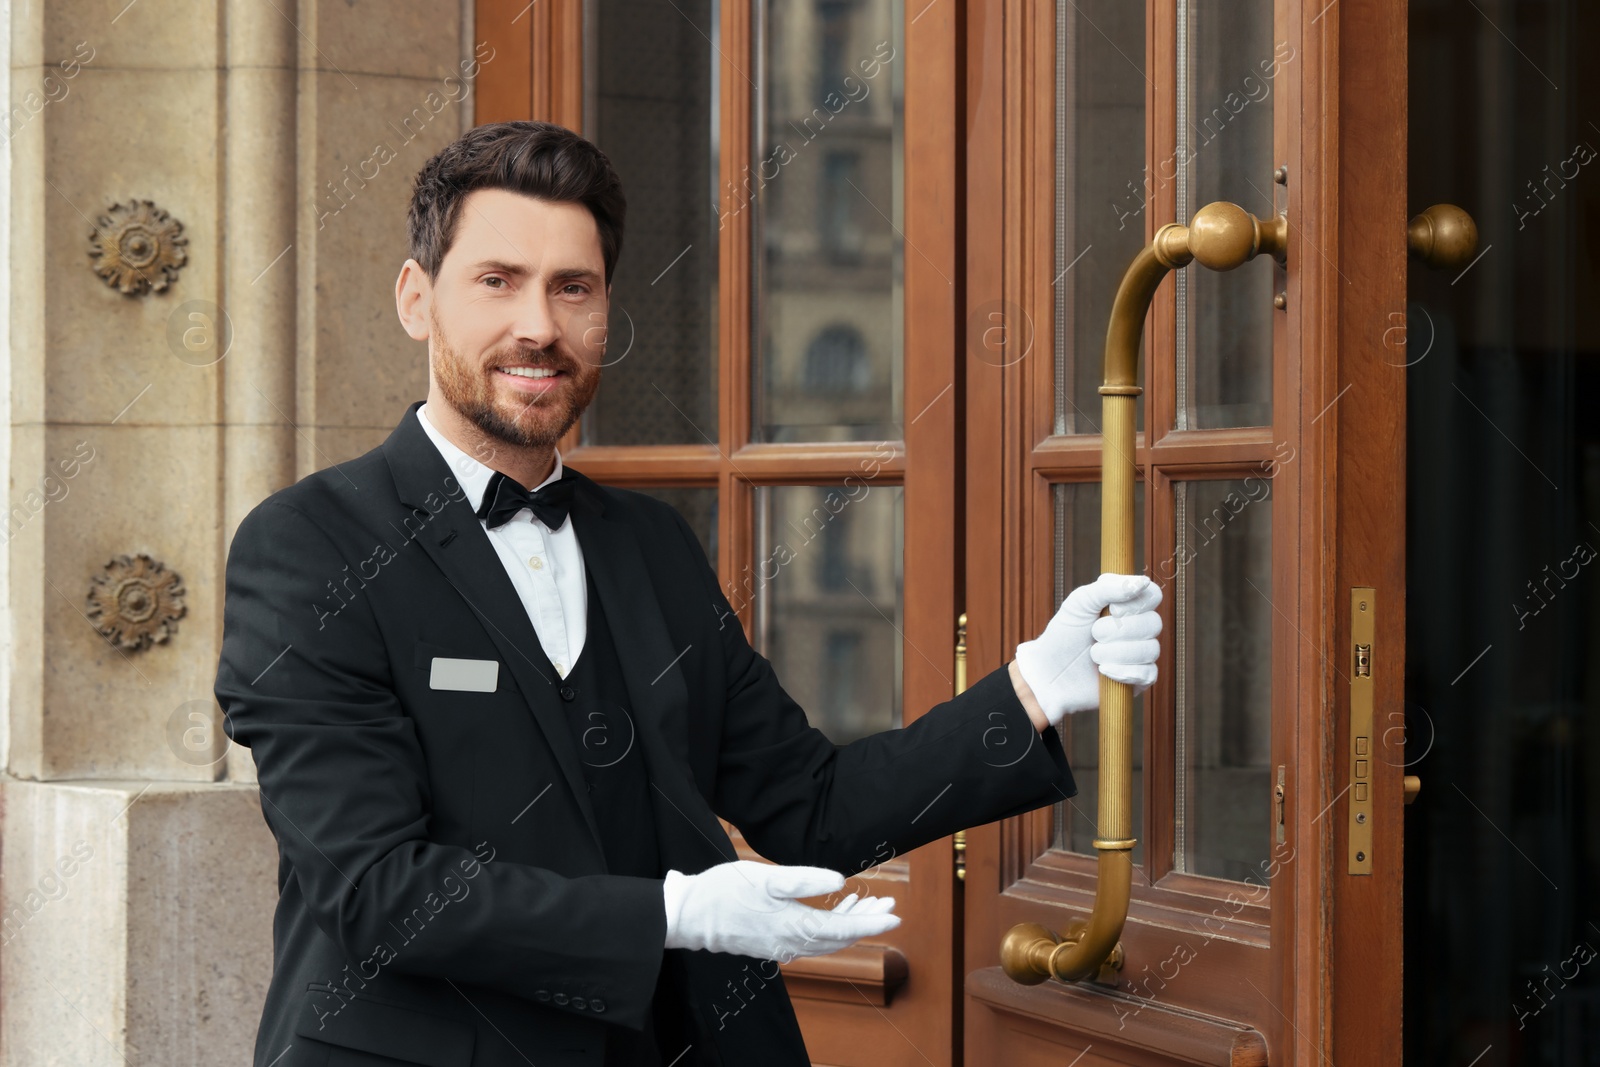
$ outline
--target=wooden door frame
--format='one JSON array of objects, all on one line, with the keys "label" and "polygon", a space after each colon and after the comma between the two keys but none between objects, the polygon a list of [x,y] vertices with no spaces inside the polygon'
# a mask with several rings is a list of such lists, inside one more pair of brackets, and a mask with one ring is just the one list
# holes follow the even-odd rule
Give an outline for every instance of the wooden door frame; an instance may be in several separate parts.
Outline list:
[{"label": "wooden door frame", "polygon": [[[1275,350],[1299,353],[1298,360],[1274,359],[1274,433],[1292,435],[1298,456],[1274,478],[1274,702],[1288,701],[1293,713],[1274,715],[1273,763],[1288,768],[1285,833],[1296,857],[1273,883],[1265,964],[1237,974],[1263,988],[1224,991],[1207,1004],[1264,1034],[1273,1063],[1400,1063],[1401,758],[1375,760],[1375,874],[1346,874],[1349,589],[1376,586],[1380,607],[1377,647],[1392,670],[1375,672],[1379,717],[1401,706],[1403,692],[1405,385],[1385,332],[1405,305],[1406,10],[1377,0],[1277,0],[1275,37],[1296,44],[1299,68],[1274,98],[1275,149],[1288,166],[1291,239],[1289,306],[1276,325]],[[1053,359],[1050,235],[1053,231],[1055,5],[1027,0],[968,0],[968,314],[998,302],[1031,318],[1035,357],[1000,371],[967,352],[967,602],[971,669],[978,674],[1009,660],[1017,641],[1039,632],[1051,611],[1044,583],[1030,579],[1023,544],[1049,542],[1048,496],[1024,474],[1049,401],[1050,377],[1031,364]],[[1048,852],[1050,813],[1046,810],[969,832],[966,924],[968,1063],[999,1062],[998,1025],[989,1017],[999,940],[1010,923],[992,904],[1009,887],[1047,924],[1064,909],[1087,910],[1085,894],[1023,879],[1030,862]],[[1046,987],[1014,987],[1007,1027],[1060,1037],[1066,1024],[1132,1056],[1164,1053],[1176,1059],[1253,1055],[1225,1031],[1147,1008],[1123,1031],[1103,994],[1051,983]],[[1170,155],[1175,116],[1173,90],[1154,73],[1172,70],[1174,0],[1148,0],[1147,11],[1147,159]],[[1171,358],[1172,282],[1159,292],[1147,332],[1152,360]],[[1174,218],[1175,201],[1168,185],[1155,191],[1146,229]],[[1174,919],[1136,897],[1127,938],[1136,943],[1139,923]],[[1147,395],[1149,411],[1171,413],[1172,396]],[[1153,729],[1147,758],[1172,758]]]},{"label": "wooden door frame", "polygon": [[[1407,5],[1360,0],[1330,28],[1324,92],[1337,102],[1337,129],[1320,140],[1325,171],[1334,177],[1327,201],[1337,204],[1337,218],[1323,220],[1321,246],[1336,247],[1335,260],[1359,269],[1319,271],[1325,319],[1338,331],[1323,344],[1332,353],[1325,389],[1339,396],[1336,422],[1329,418],[1327,453],[1338,456],[1337,477],[1322,479],[1323,506],[1338,522],[1328,632],[1336,635],[1334,651],[1350,648],[1349,589],[1376,586],[1379,612],[1373,653],[1385,655],[1373,668],[1377,723],[1392,723],[1403,708],[1406,618],[1406,359],[1392,342],[1396,314],[1404,322],[1407,274],[1408,16]],[[1374,761],[1373,875],[1347,875],[1348,821],[1343,803],[1330,798],[1336,818],[1329,820],[1330,922],[1326,1003],[1331,1016],[1326,1053],[1349,1062],[1399,1065],[1402,1051],[1403,809],[1404,750],[1381,734],[1388,755]],[[1342,793],[1350,749],[1346,654],[1328,657],[1333,670],[1324,690],[1333,694],[1330,794]]]},{"label": "wooden door frame", "polygon": [[[724,222],[719,245],[718,444],[630,447],[581,445],[576,426],[560,445],[566,461],[602,483],[625,486],[696,485],[719,489],[718,571],[748,633],[752,625],[750,597],[736,594],[734,576],[754,574],[752,511],[755,486],[836,481],[870,460],[872,481],[904,487],[904,534],[903,720],[908,723],[954,694],[955,630],[961,574],[959,495],[961,382],[956,374],[964,291],[957,206],[960,202],[958,5],[913,0],[904,10],[904,149],[904,443],[752,444],[749,424],[751,219],[733,200],[752,157],[750,99],[738,80],[752,72],[753,27],[749,4],[721,3],[722,131],[719,178]],[[947,837],[874,869],[872,892],[894,894],[904,923],[881,943],[903,946],[913,959],[910,980],[883,1006],[871,979],[885,967],[883,948],[866,944],[782,967],[814,1059],[845,1064],[951,1064],[958,1048],[961,1000],[955,853]],[[583,0],[476,0],[477,36],[496,45],[497,59],[484,67],[476,88],[478,122],[535,117],[582,130]],[[885,1040],[864,1047],[859,1034],[863,1024]],[[732,826],[727,827],[742,855],[755,857]]]}]

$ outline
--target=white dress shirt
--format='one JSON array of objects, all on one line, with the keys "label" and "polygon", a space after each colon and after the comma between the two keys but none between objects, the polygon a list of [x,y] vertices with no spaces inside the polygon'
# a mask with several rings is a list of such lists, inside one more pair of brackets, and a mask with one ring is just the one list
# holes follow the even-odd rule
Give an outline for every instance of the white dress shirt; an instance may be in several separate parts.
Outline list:
[{"label": "white dress shirt", "polygon": [[[559,676],[566,677],[583,648],[586,631],[587,587],[583,560],[575,530],[576,514],[570,514],[559,530],[552,531],[527,508],[522,508],[511,520],[492,530],[484,519],[480,520],[535,629],[538,640]],[[420,424],[458,478],[474,511],[480,507],[494,470],[473,458],[447,439],[425,416],[426,403],[416,411]],[[561,478],[564,464],[557,448],[553,473],[534,490]]]}]

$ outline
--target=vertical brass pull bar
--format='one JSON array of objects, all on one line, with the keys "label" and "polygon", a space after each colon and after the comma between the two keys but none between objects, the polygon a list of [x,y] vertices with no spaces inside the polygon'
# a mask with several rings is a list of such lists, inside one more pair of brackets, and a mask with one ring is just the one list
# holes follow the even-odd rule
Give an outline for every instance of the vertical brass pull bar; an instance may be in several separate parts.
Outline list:
[{"label": "vertical brass pull bar", "polygon": [[[1134,490],[1137,477],[1135,425],[1139,349],[1145,319],[1156,290],[1167,273],[1194,261],[1214,271],[1232,270],[1260,253],[1285,259],[1289,226],[1282,214],[1263,221],[1230,203],[1213,203],[1197,211],[1189,225],[1166,224],[1129,266],[1116,295],[1106,338],[1102,394],[1102,572],[1135,574]],[[1070,922],[1063,937],[1036,923],[1018,924],[1005,935],[1000,950],[1003,969],[1018,983],[1036,984],[1052,977],[1067,981],[1110,976],[1123,965],[1120,938],[1131,897],[1133,833],[1132,814],[1133,687],[1100,676],[1099,762],[1096,895],[1089,917]]]}]

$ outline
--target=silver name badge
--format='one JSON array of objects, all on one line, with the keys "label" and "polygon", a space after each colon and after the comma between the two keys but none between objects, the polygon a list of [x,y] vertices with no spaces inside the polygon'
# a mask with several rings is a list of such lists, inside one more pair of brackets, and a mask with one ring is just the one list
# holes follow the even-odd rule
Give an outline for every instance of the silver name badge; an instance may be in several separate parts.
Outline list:
[{"label": "silver name badge", "polygon": [[434,690],[468,691],[473,692],[496,692],[499,663],[495,660],[483,660],[436,657],[431,660],[430,688]]}]

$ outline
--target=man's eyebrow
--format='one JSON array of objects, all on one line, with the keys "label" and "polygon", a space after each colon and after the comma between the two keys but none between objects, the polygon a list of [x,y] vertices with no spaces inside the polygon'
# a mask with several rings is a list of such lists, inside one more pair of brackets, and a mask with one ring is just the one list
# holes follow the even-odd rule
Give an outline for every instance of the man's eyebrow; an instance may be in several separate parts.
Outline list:
[{"label": "man's eyebrow", "polygon": [[579,279],[593,281],[598,281],[601,276],[598,272],[588,268],[576,267],[558,269],[550,275],[553,280]]},{"label": "man's eyebrow", "polygon": [[[474,271],[487,270],[498,271],[520,277],[528,275],[530,271],[525,264],[516,264],[500,260],[488,259],[474,263],[470,269]],[[582,279],[596,282],[600,277],[600,273],[589,268],[575,267],[557,269],[550,276],[552,280]]]},{"label": "man's eyebrow", "polygon": [[469,269],[473,271],[484,270],[493,270],[520,276],[529,273],[524,265],[510,263],[505,261],[490,259],[486,259],[471,265]]}]

